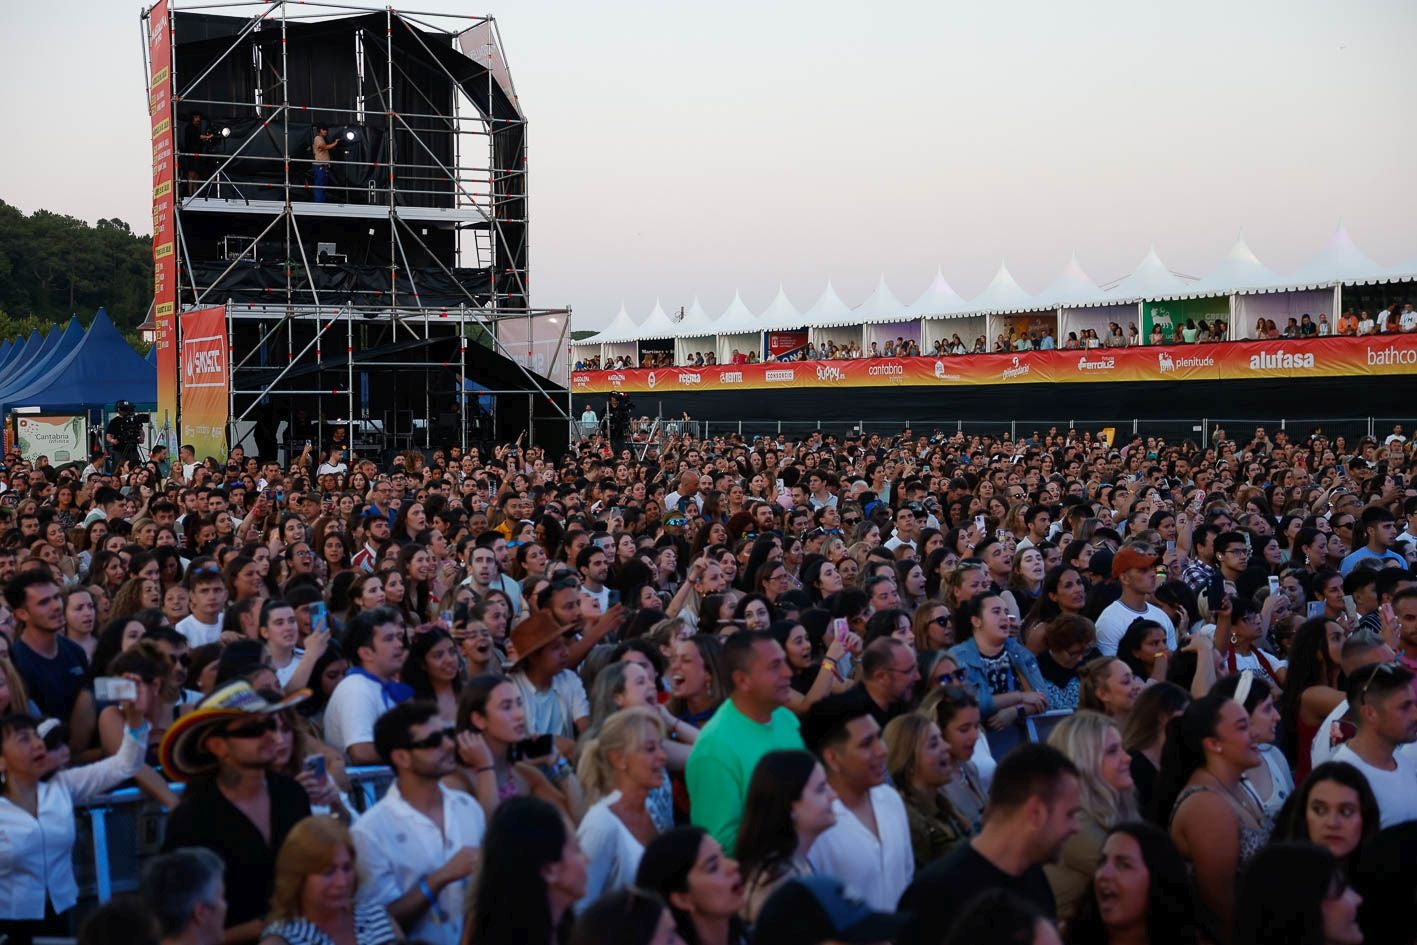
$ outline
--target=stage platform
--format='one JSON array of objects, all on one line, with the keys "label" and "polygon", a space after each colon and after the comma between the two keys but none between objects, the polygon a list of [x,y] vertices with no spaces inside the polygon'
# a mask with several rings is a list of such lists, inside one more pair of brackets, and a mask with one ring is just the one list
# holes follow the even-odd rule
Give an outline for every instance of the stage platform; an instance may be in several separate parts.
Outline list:
[{"label": "stage platform", "polygon": [[[397,206],[391,210],[387,203],[380,204],[292,201],[292,210],[298,217],[352,219],[387,219],[395,212],[404,222],[418,222],[485,226],[488,221],[483,209],[474,206],[445,208],[414,206]],[[183,212],[247,214],[268,217],[283,210],[284,205],[282,201],[200,196],[183,199],[179,204]]]}]

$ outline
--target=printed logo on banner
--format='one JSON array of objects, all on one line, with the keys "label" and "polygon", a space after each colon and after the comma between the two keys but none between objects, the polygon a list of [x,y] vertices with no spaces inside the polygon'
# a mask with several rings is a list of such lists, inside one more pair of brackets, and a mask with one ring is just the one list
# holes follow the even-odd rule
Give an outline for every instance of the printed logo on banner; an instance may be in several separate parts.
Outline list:
[{"label": "printed logo on banner", "polygon": [[688,372],[679,372],[677,375],[677,380],[680,385],[688,385],[686,386],[699,385],[703,382],[700,374]]},{"label": "printed logo on banner", "polygon": [[653,389],[657,386],[657,378],[655,372],[651,371],[647,377],[647,384],[648,388]]},{"label": "printed logo on banner", "polygon": [[223,358],[225,347],[222,336],[209,336],[205,337],[184,339],[182,356],[185,363],[185,379],[183,385],[185,389],[215,387],[226,387],[226,366]]},{"label": "printed logo on banner", "polygon": [[1079,372],[1088,371],[1110,371],[1114,369],[1116,365],[1115,358],[1110,356],[1103,357],[1099,357],[1093,360],[1088,360],[1087,356],[1083,355],[1077,362],[1077,369]]},{"label": "printed logo on banner", "polygon": [[845,380],[845,374],[841,367],[835,365],[825,364],[818,364],[816,368],[816,375],[817,379],[828,383],[838,383]]},{"label": "printed logo on banner", "polygon": [[1159,373],[1164,374],[1181,369],[1194,368],[1215,367],[1215,362],[1212,356],[1184,356],[1176,359],[1168,352],[1157,352]]},{"label": "printed logo on banner", "polygon": [[579,388],[583,388],[588,386],[590,382],[589,376],[584,374],[575,374],[573,380],[575,385]]},{"label": "printed logo on banner", "polygon": [[1315,367],[1315,357],[1311,352],[1293,353],[1281,349],[1274,352],[1260,352],[1250,357],[1249,366],[1251,370],[1272,370],[1311,369]]},{"label": "printed logo on banner", "polygon": [[1369,366],[1383,366],[1412,365],[1417,364],[1417,350],[1409,349],[1400,349],[1393,346],[1381,349],[1368,348],[1366,352],[1366,361]]},{"label": "printed logo on banner", "polygon": [[741,384],[743,381],[743,373],[734,371],[736,372],[724,372],[719,374],[719,382],[722,384]]},{"label": "printed logo on banner", "polygon": [[791,369],[785,370],[767,370],[764,375],[765,381],[769,383],[791,383],[795,381],[795,371]]},{"label": "printed logo on banner", "polygon": [[626,379],[625,375],[617,372],[609,375],[608,379],[612,386],[619,387]]},{"label": "printed logo on banner", "polygon": [[945,367],[941,360],[934,361],[933,374],[936,379],[942,381],[962,381],[962,376],[958,374],[946,372]]},{"label": "printed logo on banner", "polygon": [[1031,372],[1031,365],[1027,363],[1022,363],[1020,358],[1016,356],[1011,358],[1011,367],[1005,369],[1001,374],[1001,379],[1006,380],[1027,375]]}]

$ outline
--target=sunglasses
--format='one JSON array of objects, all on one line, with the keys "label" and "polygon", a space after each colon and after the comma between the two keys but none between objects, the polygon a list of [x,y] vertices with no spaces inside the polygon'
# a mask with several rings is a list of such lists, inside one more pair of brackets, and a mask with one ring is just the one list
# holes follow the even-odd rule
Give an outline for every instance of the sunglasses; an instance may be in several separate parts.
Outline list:
[{"label": "sunglasses", "polygon": [[843,524],[849,526],[853,526],[858,524],[862,521],[861,517],[844,517],[842,519]]},{"label": "sunglasses", "polygon": [[446,727],[418,740],[407,740],[403,747],[410,750],[430,749],[440,747],[444,740],[451,741],[455,739],[456,731],[454,727]]},{"label": "sunglasses", "polygon": [[1360,692],[1359,703],[1364,701],[1368,690],[1376,679],[1380,676],[1386,677],[1395,673],[1400,665],[1395,662],[1388,662],[1373,665],[1368,669],[1369,675]]},{"label": "sunglasses", "polygon": [[687,519],[683,517],[675,517],[664,520],[664,525],[672,527],[684,527],[687,523]]},{"label": "sunglasses", "polygon": [[930,620],[929,622],[941,627],[947,627],[951,625],[952,621],[951,616],[945,615],[947,616],[939,616]]},{"label": "sunglasses", "polygon": [[959,684],[964,683],[967,679],[967,671],[962,668],[958,668],[952,672],[941,673],[937,678],[937,684],[942,685]]},{"label": "sunglasses", "polygon": [[272,716],[234,728],[224,730],[220,734],[226,738],[249,739],[258,738],[268,733],[276,731],[280,725],[280,721]]}]

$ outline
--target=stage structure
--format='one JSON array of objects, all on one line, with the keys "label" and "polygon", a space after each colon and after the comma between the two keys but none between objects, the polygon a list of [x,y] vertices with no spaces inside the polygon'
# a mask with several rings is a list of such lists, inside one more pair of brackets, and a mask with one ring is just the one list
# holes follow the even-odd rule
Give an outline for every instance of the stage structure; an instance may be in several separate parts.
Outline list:
[{"label": "stage structure", "polygon": [[[155,313],[159,337],[160,400],[204,353],[183,348],[178,315],[223,306],[228,340],[230,442],[265,456],[308,440],[328,442],[336,426],[347,427],[348,442],[368,450],[445,446],[529,430],[532,441],[569,428],[565,337],[570,311],[530,306],[526,123],[493,19],[289,0],[190,4],[161,0],[142,14],[154,144]],[[175,419],[181,404],[163,404]]]}]

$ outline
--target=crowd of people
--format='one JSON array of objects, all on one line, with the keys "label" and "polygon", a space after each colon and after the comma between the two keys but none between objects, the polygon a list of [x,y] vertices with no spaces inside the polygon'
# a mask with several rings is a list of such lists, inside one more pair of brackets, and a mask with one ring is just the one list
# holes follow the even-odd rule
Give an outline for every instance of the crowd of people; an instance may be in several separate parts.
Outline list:
[{"label": "crowd of people", "polygon": [[[1219,317],[1211,320],[1188,318],[1179,325],[1158,317],[1145,337],[1133,321],[1124,330],[1120,323],[1110,321],[1103,331],[1089,327],[1070,330],[1060,342],[1054,326],[1038,318],[1025,325],[1009,318],[991,346],[982,334],[967,344],[956,331],[949,339],[939,338],[923,350],[920,342],[902,337],[863,345],[853,340],[840,343],[829,339],[819,344],[814,340],[772,361],[804,361],[921,356],[926,350],[934,357],[1060,349],[1075,350],[1226,342],[1231,339],[1229,321]],[[1368,310],[1345,310],[1331,326],[1327,313],[1289,317],[1282,329],[1273,318],[1257,318],[1252,340],[1305,339],[1332,336],[1355,336],[1417,332],[1417,311],[1412,304],[1391,303],[1374,317]],[[673,351],[642,351],[637,361],[632,355],[611,356],[603,364],[599,355],[582,356],[575,362],[575,371],[617,370],[676,366]],[[702,368],[718,364],[715,351],[688,353],[677,366]],[[733,349],[727,364],[758,363],[762,360],[758,352]]]},{"label": "crowd of people", "polygon": [[[1417,861],[1417,505],[1413,445],[1398,429],[1381,441],[1257,430],[1198,443],[1053,430],[1018,438],[917,433],[805,439],[671,436],[642,458],[596,434],[559,456],[516,443],[315,465],[309,450],[286,466],[233,451],[226,463],[63,466],[8,454],[0,516],[0,934],[19,944],[76,926],[75,806],[127,782],[166,811],[161,855],[147,861],[139,891],[104,903],[79,928],[80,942],[558,945],[938,945],[984,941],[1124,945],[1413,944]],[[371,805],[358,787],[371,775],[390,783]]]}]

